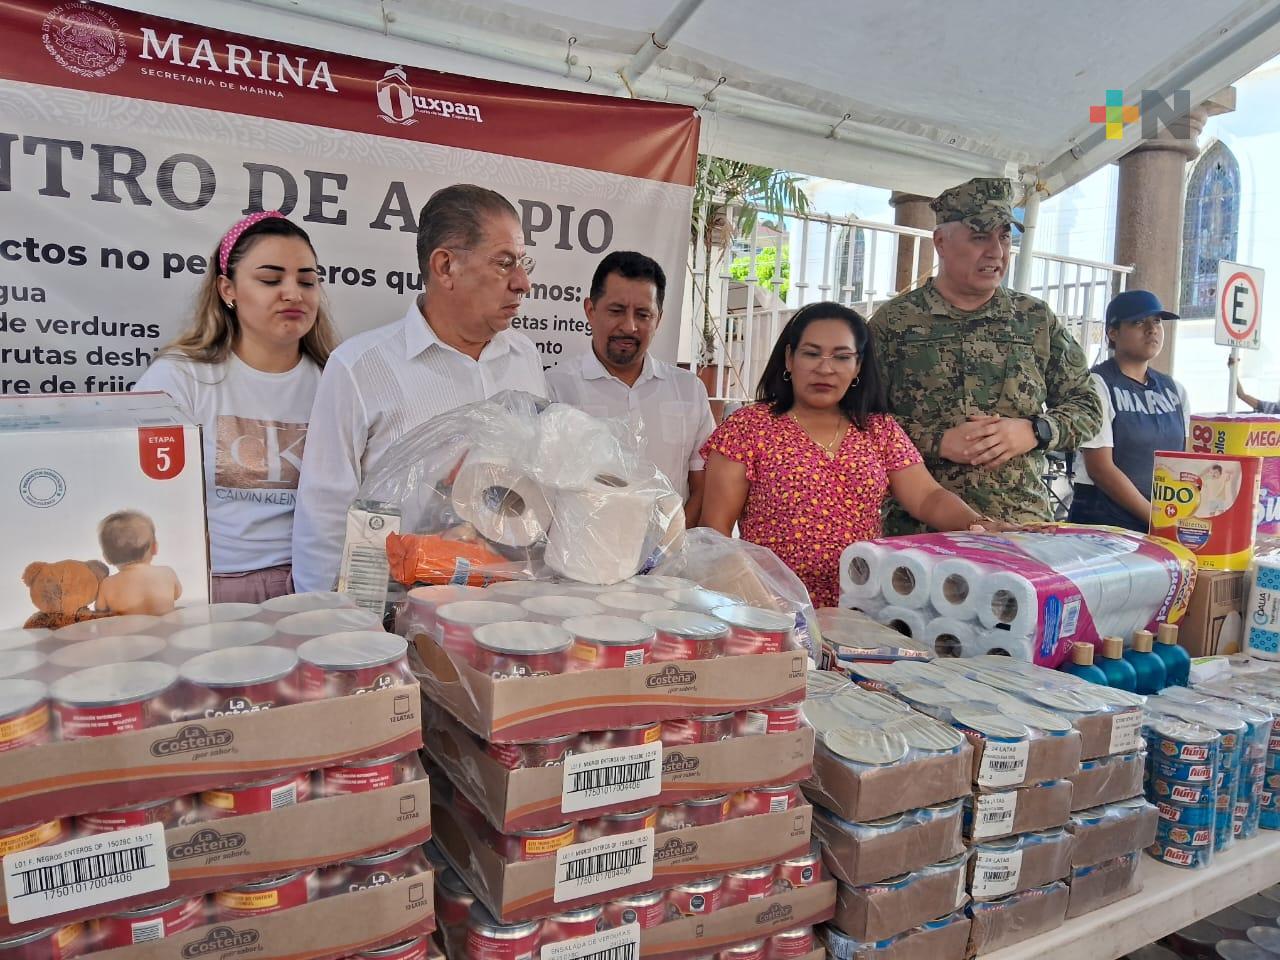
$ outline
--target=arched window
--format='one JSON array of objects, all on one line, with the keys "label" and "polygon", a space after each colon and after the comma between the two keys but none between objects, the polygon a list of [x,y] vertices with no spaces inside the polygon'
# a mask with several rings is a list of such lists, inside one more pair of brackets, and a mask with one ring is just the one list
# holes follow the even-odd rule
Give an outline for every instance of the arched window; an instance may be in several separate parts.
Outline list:
[{"label": "arched window", "polygon": [[852,306],[860,303],[864,297],[864,282],[866,246],[865,231],[860,227],[852,229],[848,226],[842,226],[837,234],[837,238],[831,298],[841,303]]},{"label": "arched window", "polygon": [[1236,259],[1240,203],[1240,169],[1234,155],[1220,140],[1211,145],[1198,160],[1189,179],[1186,196],[1179,313],[1186,318],[1210,317],[1216,314],[1218,261]]}]

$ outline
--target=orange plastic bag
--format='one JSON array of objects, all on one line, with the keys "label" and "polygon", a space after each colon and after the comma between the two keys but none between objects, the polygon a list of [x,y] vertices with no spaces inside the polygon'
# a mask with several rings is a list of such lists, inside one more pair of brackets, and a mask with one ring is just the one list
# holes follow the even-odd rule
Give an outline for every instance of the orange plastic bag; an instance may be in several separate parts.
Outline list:
[{"label": "orange plastic bag", "polygon": [[409,588],[417,584],[465,584],[479,586],[486,585],[491,578],[483,572],[486,567],[505,563],[506,559],[480,543],[437,535],[409,534],[392,534],[386,538],[386,551],[392,578]]}]

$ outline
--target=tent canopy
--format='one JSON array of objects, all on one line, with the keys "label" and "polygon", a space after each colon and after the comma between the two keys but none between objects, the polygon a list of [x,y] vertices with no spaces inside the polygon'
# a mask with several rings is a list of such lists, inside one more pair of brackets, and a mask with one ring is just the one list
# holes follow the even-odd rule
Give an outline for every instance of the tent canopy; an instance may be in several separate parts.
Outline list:
[{"label": "tent canopy", "polygon": [[213,0],[192,6],[172,0],[124,0],[127,7],[363,56],[499,80],[683,103],[701,108],[703,152],[829,177],[928,195],[973,176],[1034,174],[1056,193],[1121,155],[1141,138],[1139,122],[1126,125],[1123,138],[1107,140],[1103,126],[1090,121],[1090,106],[1104,104],[1107,90],[1122,90],[1124,104],[1139,105],[1144,90],[1189,92],[1192,105],[1208,99],[1280,51],[1280,4],[1270,0],[1082,0],[1067,4],[1036,3],[998,6],[931,0],[771,0],[532,0],[528,2],[420,0]]}]

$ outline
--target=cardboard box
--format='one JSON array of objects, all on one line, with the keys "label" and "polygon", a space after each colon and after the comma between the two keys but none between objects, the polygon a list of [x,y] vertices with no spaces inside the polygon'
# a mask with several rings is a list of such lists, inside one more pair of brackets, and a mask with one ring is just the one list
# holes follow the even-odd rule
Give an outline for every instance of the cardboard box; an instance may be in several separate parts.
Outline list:
[{"label": "cardboard box", "polygon": [[875,768],[857,768],[841,760],[820,742],[815,745],[812,777],[802,784],[804,791],[811,801],[832,811],[845,820],[861,822],[878,819],[898,813],[949,801],[969,794],[973,766],[972,749],[967,743],[955,754],[931,757]]},{"label": "cardboard box", "polygon": [[1253,557],[1256,532],[1262,461],[1258,458],[1212,453],[1156,451],[1152,487],[1151,534],[1181,545],[1194,553],[1200,570],[1247,570]]},{"label": "cardboard box", "polygon": [[[423,844],[431,835],[429,782],[424,780],[362,793],[313,800],[267,812],[201,823],[168,830],[164,835],[170,882],[166,889],[56,915],[60,923],[99,917],[236,886],[278,874],[346,861],[381,851]],[[10,925],[4,896],[0,896],[0,939],[50,926],[50,918]],[[5,882],[0,875],[0,894]]]},{"label": "cardboard box", "polygon": [[497,680],[466,665],[456,666],[439,645],[422,632],[408,637],[421,659],[423,694],[438,703],[485,740],[508,743],[527,741],[590,730],[606,730],[639,723],[740,710],[778,703],[797,703],[804,699],[808,655],[802,650],[691,661],[670,661],[634,667]]},{"label": "cardboard box", "polygon": [[195,721],[168,724],[123,734],[54,743],[0,753],[0,828],[109,809],[253,781],[275,773],[322,768],[362,757],[401,755],[421,746],[420,699],[416,687],[398,686],[363,694]]},{"label": "cardboard box", "polygon": [[509,863],[438,797],[431,814],[434,840],[479,899],[503,923],[545,916],[619,896],[663,889],[748,866],[778,862],[809,850],[812,810],[807,804],[793,810],[734,819],[717,824],[656,833],[653,839],[652,879],[614,888],[581,896],[553,899],[558,879],[556,857]]},{"label": "cardboard box", "polygon": [[1071,816],[1072,786],[1066,779],[1013,790],[976,795],[966,802],[965,834],[968,841],[992,840],[1016,834],[1031,833],[1065,825]]},{"label": "cardboard box", "polygon": [[968,892],[977,901],[1000,899],[1019,890],[1042,886],[1067,877],[1071,870],[1071,852],[1075,838],[1066,830],[1052,830],[975,845],[968,866]]},{"label": "cardboard box", "polygon": [[1244,613],[1248,584],[1248,573],[1237,571],[1200,570],[1187,612],[1179,624],[1179,643],[1194,658],[1241,652],[1244,632]]},{"label": "cardboard box", "polygon": [[1143,794],[1146,756],[1144,752],[1098,758],[1081,762],[1080,769],[1066,778],[1073,784],[1072,810],[1076,811],[1132,798]]},{"label": "cardboard box", "polygon": [[1076,868],[1088,866],[1114,858],[1117,854],[1141,850],[1154,843],[1159,815],[1156,807],[1148,803],[1127,807],[1107,807],[1104,816],[1093,817],[1080,814],[1074,814],[1066,828],[1076,837],[1071,853],[1071,867]]},{"label": "cardboard box", "polygon": [[947,863],[938,864],[883,883],[856,887],[840,884],[836,894],[835,925],[855,940],[876,942],[907,931],[922,924],[948,915],[964,907],[968,899],[966,893],[967,858],[960,856]]},{"label": "cardboard box", "polygon": [[257,960],[332,960],[430,933],[435,928],[432,878],[429,872],[419,877],[319,900],[298,907],[249,919],[206,925],[165,939],[91,954],[97,960],[174,960],[178,958],[215,958],[250,956]]},{"label": "cardboard box", "polygon": [[561,810],[564,786],[563,765],[509,770],[489,755],[467,729],[429,702],[424,702],[428,732],[425,738],[427,753],[497,829],[505,833],[596,817],[606,814],[674,804],[691,799],[735,792],[748,786],[795,783],[811,775],[814,731],[807,727],[793,732],[745,737],[716,742],[664,748],[662,759],[662,793],[622,804],[615,803],[567,813]]},{"label": "cardboard box", "polygon": [[876,882],[953,858],[965,851],[962,836],[962,804],[956,803],[949,812],[917,821],[898,830],[864,830],[862,836],[856,835],[821,814],[813,816],[814,834],[822,843],[824,861],[829,871],[846,885],[857,886]]},{"label": "cardboard box", "polygon": [[986,787],[982,781],[987,755],[987,741],[985,737],[966,730],[966,736],[974,747],[973,768],[974,783],[977,790],[984,792],[1066,778],[1079,770],[1081,759],[1081,737],[1078,731],[1072,730],[1059,735],[1047,736],[1035,735],[1028,740],[1026,760],[1022,780],[999,787]]},{"label": "cardboard box", "polygon": [[1069,878],[1070,890],[1066,917],[1070,919],[1103,907],[1140,892],[1142,885],[1139,875],[1139,862],[1142,856],[1135,851],[1113,859],[1074,870]]},{"label": "cardboard box", "polygon": [[[971,920],[961,912],[941,921],[924,925],[880,943],[857,944],[856,960],[962,960],[966,958],[971,931]],[[829,946],[828,957],[848,955],[837,951],[845,948],[844,935],[831,924],[821,930],[821,934]]]},{"label": "cardboard box", "polygon": [[971,907],[972,927],[969,946],[971,954],[982,955],[1025,940],[1060,926],[1065,918],[1068,905],[1069,893],[1066,883],[1056,882],[1047,886],[1023,891],[1006,898],[988,903],[974,903]]},{"label": "cardboard box", "polygon": [[[163,591],[179,585],[181,593],[167,607],[209,603],[209,572],[201,434],[169,398],[159,393],[0,397],[0,512],[5,518],[5,541],[0,556],[0,628],[55,628],[108,613],[165,614],[151,599],[145,609],[129,607],[120,565],[136,564],[126,579],[135,582],[143,575],[163,582]],[[153,547],[135,559],[137,528],[144,529]],[[60,603],[40,587],[44,579],[58,581]],[[100,532],[102,521],[123,511],[131,511]],[[38,607],[34,597],[45,595]]]}]

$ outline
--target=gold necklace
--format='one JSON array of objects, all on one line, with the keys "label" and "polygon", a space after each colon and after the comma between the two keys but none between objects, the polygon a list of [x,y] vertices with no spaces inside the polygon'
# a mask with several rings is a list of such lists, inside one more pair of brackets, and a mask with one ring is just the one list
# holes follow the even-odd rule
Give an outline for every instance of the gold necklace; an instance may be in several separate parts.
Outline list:
[{"label": "gold necklace", "polygon": [[817,439],[803,423],[792,412],[791,417],[801,428],[812,441],[821,448],[828,459],[834,459],[837,452],[837,446],[841,438],[845,425],[843,418],[838,420],[834,434],[829,442],[824,443]]}]

